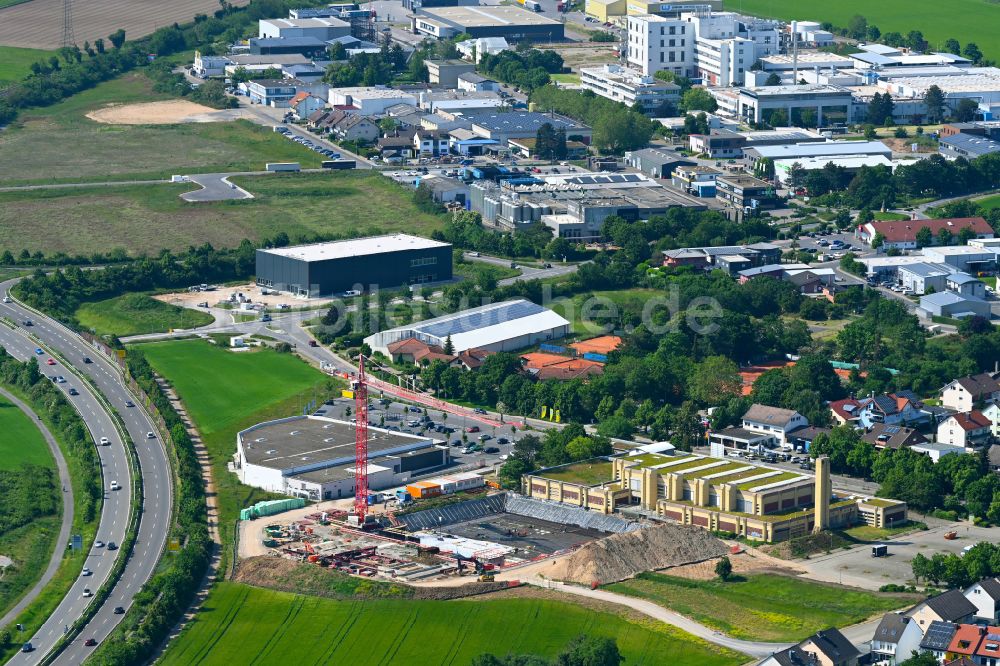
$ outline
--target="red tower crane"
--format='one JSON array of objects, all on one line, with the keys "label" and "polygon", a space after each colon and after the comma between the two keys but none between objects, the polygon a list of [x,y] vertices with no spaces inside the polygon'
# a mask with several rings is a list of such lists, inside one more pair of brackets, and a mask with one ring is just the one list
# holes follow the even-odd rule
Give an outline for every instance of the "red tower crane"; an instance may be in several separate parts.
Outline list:
[{"label": "red tower crane", "polygon": [[368,507],[368,409],[367,388],[363,356],[359,354],[359,371],[357,379],[353,384],[353,388],[355,400],[356,433],[355,454],[355,500],[354,507],[359,527],[364,525]]}]

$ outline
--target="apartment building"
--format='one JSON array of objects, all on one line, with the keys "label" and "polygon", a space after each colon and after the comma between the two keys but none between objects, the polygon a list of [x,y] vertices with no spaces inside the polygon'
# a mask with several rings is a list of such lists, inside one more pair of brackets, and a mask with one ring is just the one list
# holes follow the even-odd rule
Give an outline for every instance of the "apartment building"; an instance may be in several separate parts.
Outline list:
[{"label": "apartment building", "polygon": [[690,77],[700,77],[707,86],[731,86],[744,84],[745,74],[760,57],[778,53],[780,38],[780,22],[743,16],[730,12],[699,11],[683,13],[679,18],[654,15],[628,16],[627,61],[647,75],[663,70]]},{"label": "apartment building", "polygon": [[638,102],[646,113],[655,113],[666,104],[676,105],[680,98],[680,87],[675,84],[657,80],[636,70],[609,64],[601,67],[579,68],[581,87],[601,96],[633,107]]}]

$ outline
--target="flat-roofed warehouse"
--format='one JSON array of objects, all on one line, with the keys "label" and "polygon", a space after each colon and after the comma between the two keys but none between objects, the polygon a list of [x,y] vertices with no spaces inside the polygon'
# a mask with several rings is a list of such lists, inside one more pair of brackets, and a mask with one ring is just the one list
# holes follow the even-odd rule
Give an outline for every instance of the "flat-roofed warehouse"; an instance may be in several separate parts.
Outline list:
[{"label": "flat-roofed warehouse", "polygon": [[256,253],[256,280],[258,285],[302,296],[317,297],[333,295],[354,289],[370,290],[374,287],[385,289],[410,284],[444,281],[452,278],[452,244],[405,234],[388,235],[281,248],[258,249]]},{"label": "flat-roofed warehouse", "polygon": [[456,355],[472,348],[493,351],[510,351],[563,337],[569,333],[571,323],[555,312],[532,302],[522,299],[498,302],[375,333],[364,340],[373,350],[390,356],[389,345],[412,337],[430,345],[444,348],[449,337]]},{"label": "flat-roofed warehouse", "polygon": [[[243,483],[272,492],[300,496],[315,501],[354,496],[355,425],[345,421],[313,416],[295,416],[261,423],[237,433],[237,448],[234,458],[237,474]],[[368,427],[369,488],[377,490],[408,482],[411,478],[446,466],[450,460],[448,448],[440,441],[425,437]]]},{"label": "flat-roofed warehouse", "polygon": [[441,39],[447,39],[459,34],[469,34],[472,38],[505,37],[509,42],[526,41],[546,42],[564,40],[564,27],[563,23],[519,7],[509,6],[458,6],[427,8],[421,9],[411,17],[411,27],[414,32],[425,34]]}]

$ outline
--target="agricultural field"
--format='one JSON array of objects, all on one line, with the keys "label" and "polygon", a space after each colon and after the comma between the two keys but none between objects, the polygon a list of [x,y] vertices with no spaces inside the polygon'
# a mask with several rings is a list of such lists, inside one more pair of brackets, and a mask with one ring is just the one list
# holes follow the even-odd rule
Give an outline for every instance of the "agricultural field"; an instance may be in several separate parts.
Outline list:
[{"label": "agricultural field", "polygon": [[0,432],[4,433],[0,440],[0,470],[13,470],[25,464],[54,468],[55,462],[45,440],[33,421],[13,404],[0,397]]},{"label": "agricultural field", "polygon": [[910,30],[920,30],[933,47],[941,47],[948,38],[956,38],[960,43],[975,42],[988,59],[1000,59],[1000,37],[995,29],[1000,19],[1000,5],[982,0],[951,0],[945,3],[928,0],[890,0],[874,3],[864,0],[841,0],[806,7],[798,0],[726,0],[724,9],[759,16],[802,20],[827,21],[838,27],[846,27],[851,17],[858,14],[865,16],[870,24],[877,25],[883,34],[893,31],[906,35]]},{"label": "agricultural field", "polygon": [[236,432],[262,421],[299,414],[310,400],[322,401],[335,390],[339,391],[340,384],[294,356],[264,349],[236,354],[202,340],[180,340],[145,344],[140,347],[154,369],[169,380],[181,398],[199,430],[212,462],[214,479],[217,486],[223,544],[231,541],[229,536],[239,509],[271,496],[263,491],[243,485],[226,467],[235,449]]},{"label": "agricultural field", "polygon": [[[10,192],[0,192],[0,250],[9,249],[16,255],[23,249],[86,254],[119,246],[133,253],[143,252],[154,255],[164,247],[177,250],[207,242],[217,247],[235,246],[244,238],[255,240],[284,231],[293,239],[312,234],[347,237],[402,231],[426,236],[445,225],[442,217],[419,211],[399,185],[370,171],[236,177],[231,180],[255,194],[255,199],[208,203],[187,203],[178,195],[193,188],[188,184],[122,185]],[[47,219],[45,226],[31,223],[37,219]],[[0,138],[0,163],[4,160]]]},{"label": "agricultural field", "polygon": [[652,573],[642,573],[637,578],[608,586],[609,590],[649,600],[734,637],[742,639],[783,642],[798,641],[815,632],[830,626],[846,626],[911,603],[916,598],[898,595],[885,595],[818,583],[777,575],[756,574],[730,582],[693,580]]},{"label": "agricultural field", "polygon": [[[129,38],[138,38],[175,22],[190,22],[197,13],[211,14],[220,7],[214,0],[174,0],[170,2],[156,2],[151,0],[123,3],[112,0],[95,0],[73,5],[73,22],[75,38],[78,44],[105,37],[120,28],[125,29]],[[0,10],[0,45],[48,49],[59,48],[61,42],[63,19],[63,0],[32,0]],[[235,0],[232,4],[239,6],[247,4],[247,0]]]},{"label": "agricultural field", "polygon": [[[47,60],[53,53],[46,50],[0,46],[0,86],[10,82],[18,81],[29,74],[31,64],[40,60]],[[0,8],[4,7],[5,0],[0,0]]]},{"label": "agricultural field", "polygon": [[171,329],[189,329],[213,323],[214,318],[209,314],[161,302],[144,294],[127,294],[115,298],[82,304],[76,313],[76,318],[83,327],[92,331],[99,335],[114,334],[120,337],[149,333],[166,332]]},{"label": "agricultural field", "polygon": [[305,167],[319,167],[319,154],[247,120],[161,125],[117,125],[97,122],[88,118],[87,114],[110,105],[169,100],[178,98],[153,91],[151,81],[143,73],[137,72],[105,82],[49,107],[24,112],[10,130],[0,135],[0,185],[64,183],[165,179],[174,174],[261,170],[267,161],[298,161]]},{"label": "agricultural field", "polygon": [[171,644],[161,663],[165,665],[203,666],[247,663],[248,655],[255,655],[255,663],[359,663],[373,666],[392,664],[433,664],[465,666],[481,653],[532,653],[552,658],[579,634],[614,637],[628,665],[660,664],[669,653],[672,666],[727,666],[742,663],[746,656],[718,649],[669,627],[629,621],[617,615],[592,611],[573,604],[547,600],[514,598],[447,601],[379,600],[348,602],[289,594],[231,583],[219,583],[187,630]]}]

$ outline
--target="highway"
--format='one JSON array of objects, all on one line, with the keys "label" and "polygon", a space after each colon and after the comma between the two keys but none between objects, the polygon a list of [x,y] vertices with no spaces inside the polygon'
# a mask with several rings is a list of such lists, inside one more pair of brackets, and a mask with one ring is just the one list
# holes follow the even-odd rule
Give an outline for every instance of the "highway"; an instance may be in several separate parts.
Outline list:
[{"label": "highway", "polygon": [[[155,431],[151,418],[124,385],[117,368],[98,351],[61,324],[24,308],[16,302],[0,304],[0,313],[22,328],[16,333],[0,326],[0,344],[33,355],[36,344],[25,337],[27,332],[37,337],[43,347],[59,353],[92,381],[121,415],[126,429],[134,442],[142,475],[145,503],[134,551],[106,601],[71,645],[55,660],[56,664],[81,664],[94,649],[83,645],[88,638],[103,641],[123,617],[113,613],[115,607],[129,607],[133,598],[154,572],[165,545],[172,518],[172,478],[170,466],[160,438],[147,439],[146,433]],[[117,480],[123,489],[113,492],[107,491],[97,539],[119,543],[124,538],[129,516],[131,486],[126,452],[109,416],[85,383],[79,381],[57,358],[58,366],[41,366],[47,375],[63,375],[68,383],[59,385],[66,391],[73,385],[81,395],[69,398],[79,410],[95,438],[108,437],[112,445],[99,447],[106,490],[112,480]],[[95,573],[84,581],[77,581],[54,613],[30,640],[36,649],[32,654],[19,653],[8,664],[37,664],[63,633],[64,628],[79,619],[90,600],[81,596],[85,586],[95,592],[111,570],[113,559],[105,548],[94,548],[87,565]],[[0,283],[0,295],[6,297],[15,280]],[[29,319],[34,323],[30,328],[22,325]],[[84,362],[85,356],[93,360],[90,364]],[[127,400],[137,404],[127,408]]]}]

